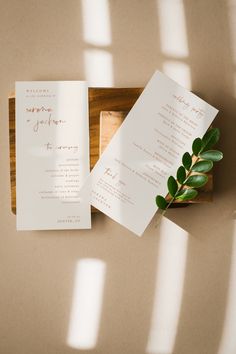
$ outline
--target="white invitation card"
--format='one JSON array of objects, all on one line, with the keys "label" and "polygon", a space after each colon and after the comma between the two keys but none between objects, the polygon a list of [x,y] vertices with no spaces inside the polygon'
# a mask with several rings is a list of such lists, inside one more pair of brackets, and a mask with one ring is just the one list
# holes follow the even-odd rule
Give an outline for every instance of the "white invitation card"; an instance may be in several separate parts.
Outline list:
[{"label": "white invitation card", "polygon": [[183,153],[187,151],[191,152],[192,143],[195,138],[203,136],[216,115],[218,111],[213,107],[160,72],[156,72],[151,79],[132,109],[104,152],[92,171],[87,186],[91,188],[91,204],[95,207],[139,236],[143,233],[157,209],[155,199],[156,195],[167,195],[167,180],[170,175],[175,175],[177,169],[181,163]]},{"label": "white invitation card", "polygon": [[30,82],[16,82],[16,187],[17,209],[17,230],[73,229],[91,228],[90,202],[79,195],[79,190],[89,174],[89,134],[88,111],[88,92],[87,83],[80,81],[69,81],[53,82],[34,81]]}]

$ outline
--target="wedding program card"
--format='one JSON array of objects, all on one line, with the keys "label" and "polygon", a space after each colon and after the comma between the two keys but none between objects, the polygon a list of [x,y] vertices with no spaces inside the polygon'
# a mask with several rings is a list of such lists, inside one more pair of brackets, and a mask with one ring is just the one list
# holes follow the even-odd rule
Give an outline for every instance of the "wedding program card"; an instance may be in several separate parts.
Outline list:
[{"label": "wedding program card", "polygon": [[89,181],[92,205],[139,236],[141,236],[157,209],[155,199],[158,194],[167,195],[167,179],[171,174],[175,175],[180,164],[183,153],[187,151],[191,152],[192,143],[195,138],[204,134],[218,112],[216,109],[160,72],[156,72],[151,79],[140,97],[111,141],[92,171]]},{"label": "wedding program card", "polygon": [[79,191],[89,173],[89,137],[88,114],[88,88],[85,82],[78,81],[42,82],[16,82],[16,181],[17,203],[17,230],[73,229],[91,228],[90,203],[79,196]]}]

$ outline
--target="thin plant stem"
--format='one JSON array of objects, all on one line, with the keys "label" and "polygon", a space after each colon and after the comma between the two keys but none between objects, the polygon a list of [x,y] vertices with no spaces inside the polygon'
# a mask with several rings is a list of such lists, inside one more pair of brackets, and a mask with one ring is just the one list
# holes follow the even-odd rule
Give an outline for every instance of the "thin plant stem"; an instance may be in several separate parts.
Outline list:
[{"label": "thin plant stem", "polygon": [[[178,189],[177,190],[175,194],[171,199],[164,210],[163,209],[162,217],[166,212],[167,210],[175,200],[176,195],[182,190],[185,185],[185,183],[186,181],[193,171],[192,172],[193,162],[191,166],[191,167],[186,175],[185,181],[181,184],[180,184]],[[194,160],[194,164],[198,162],[200,158],[197,156],[195,157],[197,157],[195,161]],[[193,156],[193,153],[191,157],[193,158],[194,154]]]}]

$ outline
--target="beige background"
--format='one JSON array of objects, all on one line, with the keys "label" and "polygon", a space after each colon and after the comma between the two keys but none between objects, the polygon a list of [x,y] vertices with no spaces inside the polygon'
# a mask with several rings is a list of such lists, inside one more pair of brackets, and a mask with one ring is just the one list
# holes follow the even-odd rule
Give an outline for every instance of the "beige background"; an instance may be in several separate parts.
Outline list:
[{"label": "beige background", "polygon": [[[236,352],[236,227],[234,219],[235,201],[235,153],[236,85],[235,81],[236,59],[236,1],[210,0],[112,0],[108,2],[96,0],[100,7],[86,5],[91,11],[92,24],[80,0],[0,0],[0,224],[0,354],[65,354],[85,352],[80,348],[72,348],[68,343],[68,335],[76,276],[76,264],[87,257],[105,262],[106,270],[102,305],[96,343],[86,350],[91,353],[114,354],[140,354],[149,352],[159,354],[232,354]],[[225,158],[215,169],[215,196],[213,204],[192,206],[185,209],[171,210],[161,225],[156,228],[154,219],[141,239],[137,237],[102,214],[93,216],[93,228],[88,231],[32,232],[16,232],[15,219],[10,210],[10,194],[7,95],[12,91],[16,80],[53,80],[88,79],[91,85],[144,86],[155,69],[164,70],[181,83],[199,93],[210,103],[221,110],[214,124],[221,128],[222,136],[219,146],[224,152]],[[153,347],[149,347],[151,332],[153,336]],[[80,318],[83,327],[89,318]],[[85,35],[87,31],[91,31],[91,38]]]}]

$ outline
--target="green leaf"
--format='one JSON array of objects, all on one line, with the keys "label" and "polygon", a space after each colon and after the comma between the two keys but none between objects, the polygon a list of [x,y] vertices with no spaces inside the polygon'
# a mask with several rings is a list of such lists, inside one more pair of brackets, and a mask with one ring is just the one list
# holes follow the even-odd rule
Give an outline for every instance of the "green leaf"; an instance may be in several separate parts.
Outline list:
[{"label": "green leaf", "polygon": [[187,152],[185,152],[182,158],[182,162],[185,168],[188,170],[190,169],[192,163],[192,159],[191,155]]},{"label": "green leaf", "polygon": [[192,148],[193,154],[197,156],[200,151],[202,147],[202,140],[201,138],[197,138],[193,141]]},{"label": "green leaf", "polygon": [[213,162],[211,161],[206,160],[204,161],[200,161],[196,163],[192,166],[192,171],[197,172],[198,172],[202,173],[207,172],[211,170],[213,166]]},{"label": "green leaf", "polygon": [[220,136],[220,132],[218,128],[210,128],[205,134],[202,139],[202,145],[201,152],[204,151],[211,149],[218,141]]},{"label": "green leaf", "polygon": [[187,179],[187,180],[185,184],[190,187],[197,188],[202,186],[206,184],[208,180],[208,179],[207,175],[193,175],[191,176]]},{"label": "green leaf", "polygon": [[178,185],[174,177],[172,176],[171,175],[168,179],[167,183],[168,189],[169,192],[172,197],[174,197],[178,189]]},{"label": "green leaf", "polygon": [[177,171],[177,179],[180,184],[183,184],[184,180],[185,182],[186,176],[186,172],[184,167],[182,166],[180,166]]},{"label": "green leaf", "polygon": [[202,159],[206,159],[214,162],[219,161],[223,158],[223,153],[221,151],[215,150],[210,150],[206,151],[200,154],[200,156]]},{"label": "green leaf", "polygon": [[160,195],[159,194],[156,198],[156,204],[158,207],[159,208],[163,210],[165,210],[168,204],[164,197]]},{"label": "green leaf", "polygon": [[182,190],[177,194],[176,199],[178,200],[185,201],[194,199],[197,196],[198,192],[194,189],[184,189]]}]

